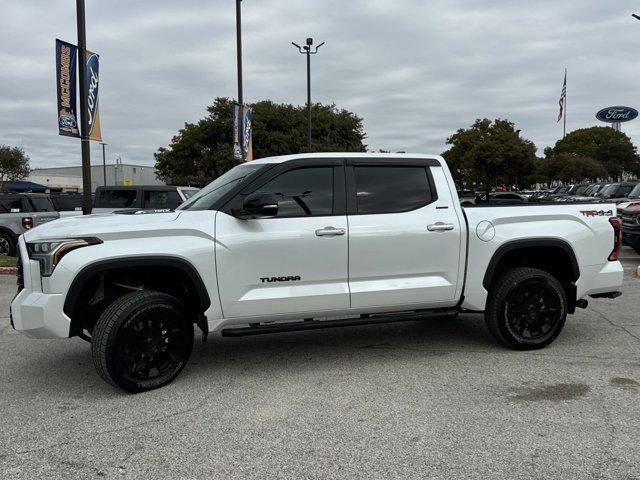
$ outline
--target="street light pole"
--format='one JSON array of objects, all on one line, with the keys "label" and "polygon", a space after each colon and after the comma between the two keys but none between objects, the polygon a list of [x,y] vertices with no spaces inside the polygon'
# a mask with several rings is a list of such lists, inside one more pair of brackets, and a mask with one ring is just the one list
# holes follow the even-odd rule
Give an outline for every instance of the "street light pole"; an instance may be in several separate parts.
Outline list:
[{"label": "street light pole", "polygon": [[83,184],[83,215],[91,214],[92,204],[91,192],[92,188],[91,177],[90,152],[88,116],[88,102],[86,80],[86,38],[85,15],[85,7],[84,0],[76,0],[79,67],[80,107],[81,131],[82,168]]},{"label": "street light pole", "polygon": [[103,163],[103,172],[104,186],[108,185],[107,184],[106,175],[106,161],[105,146],[109,144],[102,142],[100,144],[102,145]]},{"label": "street light pole", "polygon": [[308,150],[311,151],[312,145],[312,131],[311,108],[311,55],[317,54],[320,47],[326,43],[324,41],[313,49],[313,38],[306,38],[306,45],[302,47],[294,42],[291,44],[298,48],[299,53],[306,55],[307,59],[307,105],[308,127]]},{"label": "street light pole", "polygon": [[[241,4],[242,0],[236,0],[236,31],[237,53],[237,71],[238,93],[238,103],[240,106],[240,114],[243,115],[243,83],[242,60],[242,38],[241,15]],[[239,141],[240,145],[244,145],[244,129],[241,121],[239,128]]]},{"label": "street light pole", "polygon": [[242,60],[242,38],[241,15],[241,4],[242,0],[236,0],[236,19],[237,61],[237,65],[238,99],[238,103],[243,106],[243,83]]}]

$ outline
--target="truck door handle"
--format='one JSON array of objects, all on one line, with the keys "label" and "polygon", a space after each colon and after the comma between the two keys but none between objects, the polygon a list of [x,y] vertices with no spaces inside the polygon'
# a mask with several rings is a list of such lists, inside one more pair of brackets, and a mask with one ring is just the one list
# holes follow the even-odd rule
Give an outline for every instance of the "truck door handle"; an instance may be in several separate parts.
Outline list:
[{"label": "truck door handle", "polygon": [[341,228],[337,228],[329,226],[328,226],[321,229],[315,230],[316,237],[317,236],[338,236],[345,235],[346,231],[345,229]]},{"label": "truck door handle", "polygon": [[441,222],[437,222],[437,223],[429,225],[427,226],[428,231],[449,231],[454,229],[456,227],[452,224],[446,224]]}]

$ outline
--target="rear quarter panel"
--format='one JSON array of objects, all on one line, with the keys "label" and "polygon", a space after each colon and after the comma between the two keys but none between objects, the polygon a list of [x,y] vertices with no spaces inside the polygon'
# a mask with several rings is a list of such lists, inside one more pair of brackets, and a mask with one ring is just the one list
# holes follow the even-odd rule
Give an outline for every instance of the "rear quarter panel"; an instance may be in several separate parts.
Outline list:
[{"label": "rear quarter panel", "polygon": [[[469,246],[466,289],[462,307],[473,310],[484,310],[488,293],[482,283],[491,259],[501,246],[513,241],[539,239],[555,239],[567,242],[574,252],[580,271],[580,279],[576,282],[578,299],[589,293],[598,293],[598,280],[613,283],[622,269],[619,262],[609,262],[608,258],[614,246],[614,234],[609,219],[616,214],[615,204],[589,204],[531,205],[525,204],[521,206],[505,206],[470,208],[465,209],[469,225]],[[487,221],[493,226],[494,236],[486,233]],[[597,277],[602,271],[604,275],[611,273],[611,277]]]}]

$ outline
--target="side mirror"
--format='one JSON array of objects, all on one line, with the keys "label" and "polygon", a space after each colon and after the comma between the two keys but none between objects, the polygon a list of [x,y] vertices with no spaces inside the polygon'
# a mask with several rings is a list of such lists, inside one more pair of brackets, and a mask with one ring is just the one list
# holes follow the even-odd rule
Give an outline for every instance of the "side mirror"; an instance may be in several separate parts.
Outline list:
[{"label": "side mirror", "polygon": [[244,201],[242,208],[237,212],[235,216],[242,219],[258,218],[275,217],[278,213],[278,196],[271,194],[251,194]]}]

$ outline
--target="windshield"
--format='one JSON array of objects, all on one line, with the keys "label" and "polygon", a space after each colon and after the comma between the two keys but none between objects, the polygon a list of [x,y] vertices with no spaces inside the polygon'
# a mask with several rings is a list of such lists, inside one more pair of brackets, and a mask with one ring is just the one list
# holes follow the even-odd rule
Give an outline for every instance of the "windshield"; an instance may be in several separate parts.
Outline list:
[{"label": "windshield", "polygon": [[208,209],[225,194],[237,185],[245,178],[251,175],[264,166],[263,164],[243,164],[235,167],[216,179],[188,200],[177,209],[182,210],[203,210]]},{"label": "windshield", "polygon": [[629,198],[635,198],[633,199],[640,198],[640,183],[636,185],[630,193],[629,196]]},{"label": "windshield", "polygon": [[574,192],[574,195],[578,196],[585,195],[586,193],[591,187],[590,185],[581,185],[576,188]]},{"label": "windshield", "polygon": [[611,184],[605,188],[602,192],[602,197],[606,198],[614,194],[619,186],[621,184]]}]

